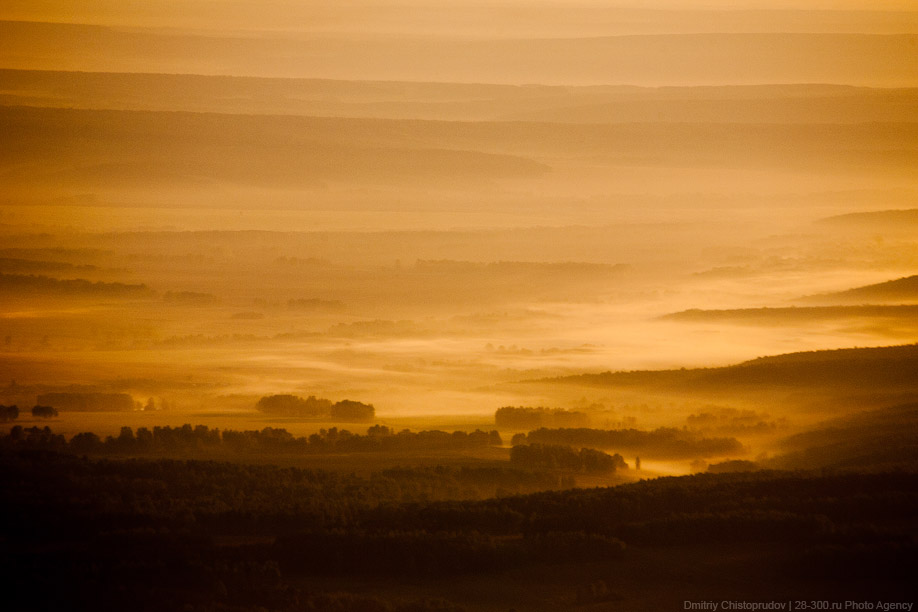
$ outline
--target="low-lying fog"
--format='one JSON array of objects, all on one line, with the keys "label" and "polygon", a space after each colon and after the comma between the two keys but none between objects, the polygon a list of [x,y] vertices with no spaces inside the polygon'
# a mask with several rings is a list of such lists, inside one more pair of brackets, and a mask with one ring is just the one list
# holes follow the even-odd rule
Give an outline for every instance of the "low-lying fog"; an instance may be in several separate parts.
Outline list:
[{"label": "low-lying fog", "polygon": [[[121,392],[166,409],[129,418],[174,423],[208,417],[215,427],[248,419],[262,394],[290,393],[373,403],[381,420],[407,418],[417,424],[454,415],[485,425],[501,405],[587,409],[599,426],[629,418],[633,427],[683,426],[685,418],[710,402],[757,411],[795,426],[824,415],[831,393],[802,386],[764,392],[636,388],[522,382],[606,371],[718,367],[772,354],[914,343],[918,329],[913,281],[880,290],[869,286],[913,276],[918,262],[916,231],[915,13],[902,3],[886,2],[881,12],[852,1],[828,10],[796,11],[784,6],[697,10],[662,2],[656,11],[549,2],[531,14],[512,2],[436,10],[421,1],[410,24],[394,18],[405,9],[356,3],[312,8],[286,21],[244,3],[209,25],[210,4],[190,3],[179,18],[163,3],[129,11],[85,7],[64,19],[47,6],[16,2],[0,13],[0,174],[4,185],[0,214],[0,402],[30,405],[41,392],[70,389]],[[65,429],[120,427],[126,414],[62,414]]]},{"label": "low-lying fog", "polygon": [[[803,308],[799,298],[906,276],[917,249],[893,229],[885,237],[853,235],[812,222],[776,223],[783,235],[723,215],[708,222],[426,232],[145,232],[9,235],[0,258],[5,287],[2,326],[5,370],[20,385],[133,385],[136,397],[181,395],[179,405],[219,407],[218,396],[287,393],[357,399],[375,404],[380,415],[465,413],[485,415],[504,404],[557,404],[557,398],[528,395],[507,382],[597,371],[722,366],[761,356],[806,350],[897,344],[914,339],[914,312],[880,316],[856,311],[775,321],[660,318],[689,309]],[[869,252],[869,265],[859,258]]]}]

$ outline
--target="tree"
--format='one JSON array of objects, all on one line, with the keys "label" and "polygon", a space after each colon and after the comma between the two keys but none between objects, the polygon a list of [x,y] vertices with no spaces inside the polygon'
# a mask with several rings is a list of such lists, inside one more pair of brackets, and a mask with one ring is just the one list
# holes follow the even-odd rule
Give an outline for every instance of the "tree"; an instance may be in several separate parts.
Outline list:
[{"label": "tree", "polygon": [[54,407],[42,405],[37,405],[32,408],[32,416],[38,418],[53,418],[59,416],[58,411]]},{"label": "tree", "polygon": [[15,405],[7,406],[0,405],[0,421],[7,422],[16,420],[18,418],[19,414],[18,406]]},{"label": "tree", "polygon": [[496,430],[491,430],[489,433],[489,446],[503,446],[503,441],[498,431]]},{"label": "tree", "polygon": [[70,447],[73,452],[80,453],[91,453],[100,451],[103,445],[101,439],[96,434],[89,432],[75,434],[70,442]]},{"label": "tree", "polygon": [[332,420],[345,421],[354,421],[359,422],[372,420],[375,416],[375,409],[373,405],[346,399],[333,404],[330,412]]},{"label": "tree", "polygon": [[147,427],[142,427],[137,430],[135,437],[137,444],[143,449],[147,449],[153,445],[153,434]]}]

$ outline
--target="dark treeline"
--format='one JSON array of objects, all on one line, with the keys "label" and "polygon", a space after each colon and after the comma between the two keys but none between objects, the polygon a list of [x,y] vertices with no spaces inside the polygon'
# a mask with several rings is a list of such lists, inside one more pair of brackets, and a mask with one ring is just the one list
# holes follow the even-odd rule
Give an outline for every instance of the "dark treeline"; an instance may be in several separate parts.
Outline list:
[{"label": "dark treeline", "polygon": [[672,459],[680,459],[737,454],[743,452],[743,446],[737,439],[728,437],[702,438],[689,431],[666,427],[648,431],[632,429],[607,430],[584,428],[540,429],[524,434],[514,435],[511,441],[514,446],[526,444],[540,444],[561,445],[636,452],[651,458]]},{"label": "dark treeline", "polygon": [[84,279],[72,279],[62,280],[41,275],[4,274],[0,272],[0,288],[8,297],[13,297],[18,294],[31,296],[47,294],[62,294],[76,296],[135,297],[148,297],[155,293],[144,284],[127,284],[115,282],[94,282]]},{"label": "dark treeline", "polygon": [[34,450],[0,450],[0,485],[7,499],[0,509],[5,548],[0,553],[0,569],[10,582],[14,609],[251,610],[410,610],[455,609],[441,602],[367,601],[354,594],[329,595],[307,590],[300,579],[311,576],[374,576],[405,579],[508,572],[535,565],[605,564],[611,572],[633,561],[630,548],[756,544],[781,549],[767,561],[788,575],[817,577],[823,580],[883,580],[885,596],[905,596],[917,550],[911,535],[918,512],[918,473],[830,474],[775,472],[706,475],[652,480],[611,488],[550,492],[473,501],[429,501],[428,483],[463,479],[460,471],[441,469],[386,471],[367,478],[297,469],[197,461],[149,460],[96,460]]},{"label": "dark treeline", "polygon": [[50,428],[13,426],[9,435],[0,437],[0,447],[69,452],[80,454],[118,454],[127,455],[162,454],[168,455],[275,454],[321,453],[443,451],[478,449],[502,445],[498,431],[448,432],[436,430],[413,432],[407,429],[396,432],[385,426],[375,424],[363,435],[334,427],[306,436],[294,436],[285,429],[268,427],[261,430],[221,430],[201,425],[186,424],[180,427],[157,426],[152,429],[122,427],[119,435],[102,438],[91,432],[78,433],[68,441],[63,436],[54,434]]},{"label": "dark treeline", "polygon": [[534,429],[542,427],[586,427],[589,423],[589,416],[584,412],[559,409],[550,409],[542,407],[521,407],[506,406],[498,409],[495,413],[495,426],[513,429]]},{"label": "dark treeline", "polygon": [[594,449],[582,448],[577,452],[567,446],[555,445],[532,444],[514,446],[511,450],[510,458],[511,464],[522,467],[540,469],[557,469],[575,472],[598,473],[607,473],[629,468],[620,454],[611,455]]}]

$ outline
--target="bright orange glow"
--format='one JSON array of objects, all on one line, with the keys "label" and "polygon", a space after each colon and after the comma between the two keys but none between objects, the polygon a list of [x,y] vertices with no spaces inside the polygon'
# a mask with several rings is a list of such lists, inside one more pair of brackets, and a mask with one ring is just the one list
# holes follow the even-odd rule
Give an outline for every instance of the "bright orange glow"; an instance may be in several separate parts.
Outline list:
[{"label": "bright orange glow", "polygon": [[[152,395],[189,411],[247,408],[263,393],[290,392],[371,400],[384,416],[489,415],[501,404],[598,405],[658,427],[691,411],[697,398],[655,396],[647,410],[632,409],[634,392],[513,386],[521,380],[607,370],[722,366],[773,353],[911,343],[918,326],[909,308],[808,310],[805,298],[912,276],[918,259],[913,208],[915,196],[918,13],[909,1],[822,3],[761,2],[559,3],[398,3],[202,2],[6,2],[0,14],[0,112],[3,129],[2,361],[13,386],[7,399],[29,402],[34,390],[71,385],[124,389],[142,404]],[[913,306],[917,296],[905,293],[885,306]],[[694,308],[714,313],[665,317]],[[682,401],[674,414],[660,407]]]}]

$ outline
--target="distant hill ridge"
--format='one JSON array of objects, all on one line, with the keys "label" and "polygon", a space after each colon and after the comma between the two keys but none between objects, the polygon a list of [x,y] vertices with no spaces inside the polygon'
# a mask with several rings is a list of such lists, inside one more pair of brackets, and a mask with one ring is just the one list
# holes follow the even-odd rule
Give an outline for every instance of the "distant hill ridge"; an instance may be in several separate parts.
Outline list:
[{"label": "distant hill ridge", "polygon": [[149,110],[453,120],[500,120],[575,123],[680,122],[751,123],[842,123],[911,121],[918,98],[917,88],[882,89],[828,84],[787,84],[643,87],[620,85],[575,86],[321,79],[248,77],[219,75],[112,72],[72,72],[48,70],[19,70],[2,68],[0,72],[0,104],[44,107]]},{"label": "distant hill ridge", "polygon": [[655,388],[661,390],[727,390],[738,387],[795,387],[807,388],[820,387],[871,389],[918,389],[918,344],[868,348],[852,348],[801,352],[762,357],[725,367],[646,371],[625,371],[575,375],[527,382],[533,382],[631,388]]},{"label": "distant hill ridge", "polygon": [[860,227],[882,225],[896,225],[901,224],[918,225],[918,208],[914,209],[890,210],[868,212],[864,212],[844,214],[825,218],[818,221],[818,223],[837,225],[847,225]]},{"label": "distant hill ridge", "polygon": [[825,303],[829,302],[854,303],[863,304],[869,302],[908,302],[918,300],[918,275],[910,276],[875,284],[854,288],[840,292],[814,295],[805,297],[800,301]]},{"label": "distant hill ridge", "polygon": [[659,318],[662,320],[704,322],[722,322],[776,324],[797,323],[818,320],[866,317],[900,318],[918,321],[918,305],[867,305],[850,305],[787,307],[771,307],[711,310],[701,309],[691,309],[668,314]]}]

